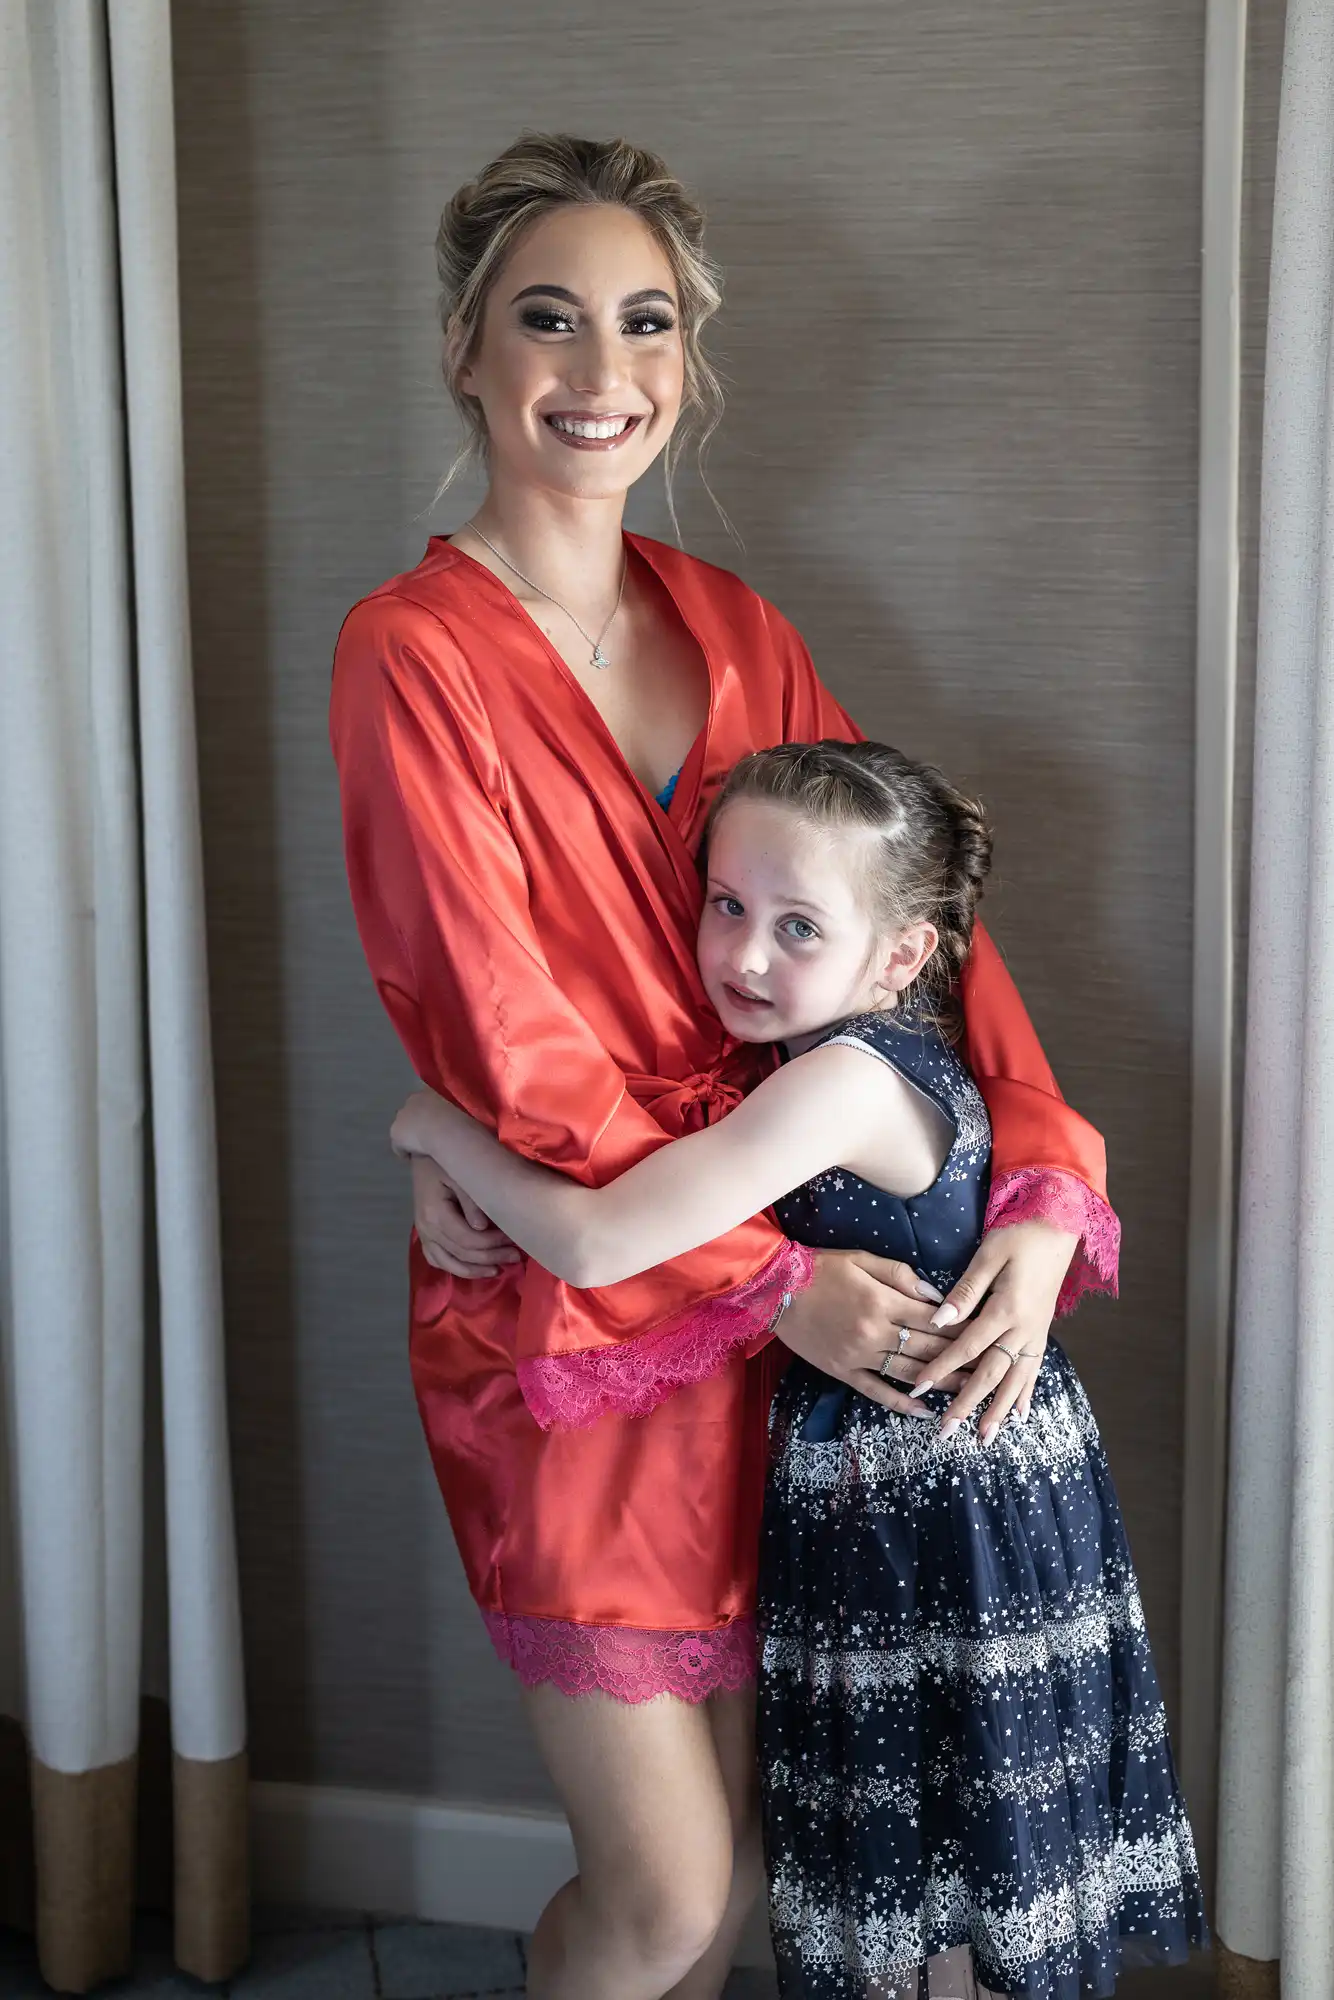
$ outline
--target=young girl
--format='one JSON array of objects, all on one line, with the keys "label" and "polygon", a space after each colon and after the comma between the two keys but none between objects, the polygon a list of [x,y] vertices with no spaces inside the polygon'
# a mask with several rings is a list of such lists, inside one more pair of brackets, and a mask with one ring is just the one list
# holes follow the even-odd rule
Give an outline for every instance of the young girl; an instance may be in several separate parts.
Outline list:
[{"label": "young girl", "polygon": [[[1178,1962],[1205,1937],[1197,1870],[1120,1515],[1093,1418],[1068,1358],[1053,1342],[1020,1351],[1024,1383],[1011,1417],[967,1391],[954,1412],[933,1337],[904,1332],[884,1372],[917,1385],[918,1420],[880,1406],[797,1361],[776,1395],[762,1565],[761,1761],[773,1931],[783,1995],[812,2000],[931,2000],[988,1994],[1042,2000],[1110,1995],[1124,1966]],[[951,1042],[953,988],[966,956],[991,844],[981,810],[934,771],[880,745],[827,742],[766,750],[741,760],[721,790],[707,841],[708,888],[697,948],[704,985],[724,1025],[738,1040],[777,1044],[783,1061],[726,1119],[664,1147],[600,1189],[508,1153],[483,1126],[429,1092],[408,1101],[391,1135],[399,1152],[432,1156],[529,1255],[574,1287],[606,1286],[692,1248],[770,1205],[794,1241],[901,1258],[942,1295],[959,1279],[982,1234],[991,1146],[985,1107]]]}]

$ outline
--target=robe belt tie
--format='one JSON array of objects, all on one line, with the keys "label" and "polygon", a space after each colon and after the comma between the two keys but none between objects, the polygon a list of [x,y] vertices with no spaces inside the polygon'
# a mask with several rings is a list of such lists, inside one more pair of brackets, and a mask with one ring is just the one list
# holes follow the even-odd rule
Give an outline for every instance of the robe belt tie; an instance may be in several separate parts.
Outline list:
[{"label": "robe belt tie", "polygon": [[742,1101],[744,1092],[738,1085],[713,1071],[705,1071],[677,1080],[653,1076],[633,1075],[627,1077],[627,1086],[634,1099],[647,1110],[664,1129],[676,1135],[699,1130],[717,1121]]}]

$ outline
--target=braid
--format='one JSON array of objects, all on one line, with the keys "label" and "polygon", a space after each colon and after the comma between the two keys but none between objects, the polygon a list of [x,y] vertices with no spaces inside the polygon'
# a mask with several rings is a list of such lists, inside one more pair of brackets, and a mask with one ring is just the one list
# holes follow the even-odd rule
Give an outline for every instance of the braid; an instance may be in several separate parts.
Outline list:
[{"label": "braid", "polygon": [[930,919],[938,933],[938,948],[921,976],[928,986],[939,990],[942,998],[955,992],[971,949],[976,910],[991,866],[993,841],[981,801],[957,789],[933,766],[921,766],[922,777],[930,782],[945,830],[938,894]]}]

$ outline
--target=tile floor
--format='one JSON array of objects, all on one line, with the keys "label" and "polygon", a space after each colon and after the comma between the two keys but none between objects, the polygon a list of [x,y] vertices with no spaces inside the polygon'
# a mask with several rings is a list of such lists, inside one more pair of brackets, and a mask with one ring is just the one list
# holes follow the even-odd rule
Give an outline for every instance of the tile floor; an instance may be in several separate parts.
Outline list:
[{"label": "tile floor", "polygon": [[[256,1913],[253,1956],[244,1971],[225,1987],[204,1985],[172,1968],[166,1922],[148,1914],[140,1920],[134,1975],[100,1989],[104,2000],[210,2000],[363,2000],[521,2000],[524,1978],[524,1940],[515,1934],[476,1928],[303,1911],[260,1910]],[[1164,1973],[1128,1976],[1119,1983],[1117,2000],[1210,2000],[1214,1986],[1205,1966]],[[17,1933],[0,1928],[0,2000],[45,2000],[50,1991],[39,1978],[30,1942]],[[733,1973],[726,2000],[777,2000],[773,1975],[749,1970]]]},{"label": "tile floor", "polygon": [[[169,1932],[164,1920],[148,1914],[139,1919],[134,1975],[100,1989],[99,2000],[243,2000],[465,2000],[520,2000],[524,1987],[524,1939],[511,1933],[456,1925],[437,1925],[336,1913],[260,1909],[255,1914],[253,1956],[243,1972],[225,1986],[208,1986],[175,1970],[171,1962]],[[30,1939],[0,1927],[0,2000],[50,2000],[50,1991],[39,1977]],[[739,1970],[728,1984],[728,2000],[773,2000],[777,1990],[771,1974]]]}]

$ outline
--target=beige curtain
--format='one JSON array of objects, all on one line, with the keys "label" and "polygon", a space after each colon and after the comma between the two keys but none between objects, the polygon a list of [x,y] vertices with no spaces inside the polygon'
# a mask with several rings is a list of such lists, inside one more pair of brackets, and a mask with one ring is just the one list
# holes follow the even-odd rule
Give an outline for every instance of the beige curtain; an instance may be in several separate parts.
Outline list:
[{"label": "beige curtain", "polygon": [[1233,2000],[1280,1994],[1291,2000],[1334,1994],[1334,1307],[1328,1267],[1334,1239],[1334,9],[1329,0],[1289,0],[1277,166],[1265,398],[1248,1019],[1242,1146],[1231,1445],[1217,1915],[1224,1992]]},{"label": "beige curtain", "polygon": [[[244,1955],[246,1930],[244,1709],[225,1412],[212,1106],[185,562],[169,8],[163,0],[0,0],[0,1177],[0,1921],[35,1923],[42,1973],[55,1989],[79,1993],[128,1968],[135,1889],[170,1850],[178,1960],[201,1978],[225,1977]],[[169,1706],[171,1755],[147,1755]]]}]

